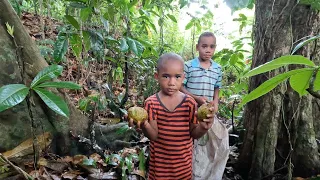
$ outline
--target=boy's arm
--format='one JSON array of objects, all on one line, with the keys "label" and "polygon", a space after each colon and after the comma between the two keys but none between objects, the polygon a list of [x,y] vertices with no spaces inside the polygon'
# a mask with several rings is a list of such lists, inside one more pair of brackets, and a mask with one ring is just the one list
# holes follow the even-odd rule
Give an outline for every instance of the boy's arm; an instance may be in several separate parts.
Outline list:
[{"label": "boy's arm", "polygon": [[211,127],[213,123],[213,118],[209,118],[211,119],[204,119],[204,121],[203,122],[199,122],[199,124],[196,124],[190,123],[190,131],[191,137],[194,137],[192,138],[197,139],[203,136]]},{"label": "boy's arm", "polygon": [[213,102],[214,108],[214,113],[217,113],[218,112],[219,100],[219,87],[216,87],[214,90],[214,98]]},{"label": "boy's arm", "polygon": [[149,138],[150,140],[154,141],[156,140],[158,136],[158,132],[157,121],[155,120],[148,121],[146,120],[141,126],[143,132],[145,136]]},{"label": "boy's arm", "polygon": [[180,89],[180,91],[184,93],[189,95],[195,99],[199,106],[200,106],[205,103],[206,103],[207,99],[205,97],[197,96],[193,94],[186,90],[186,89],[183,84]]}]

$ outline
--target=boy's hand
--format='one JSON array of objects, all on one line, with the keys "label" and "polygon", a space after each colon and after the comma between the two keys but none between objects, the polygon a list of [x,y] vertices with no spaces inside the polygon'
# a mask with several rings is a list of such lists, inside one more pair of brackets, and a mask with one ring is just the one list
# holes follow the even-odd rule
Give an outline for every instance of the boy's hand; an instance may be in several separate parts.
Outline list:
[{"label": "boy's hand", "polygon": [[197,96],[195,99],[198,104],[198,106],[202,106],[201,105],[206,103],[208,100],[206,97],[202,96]]},{"label": "boy's hand", "polygon": [[210,102],[211,106],[212,104],[214,108],[214,111],[212,112],[217,113],[218,111],[218,102],[213,100],[213,101]]},{"label": "boy's hand", "polygon": [[136,123],[132,120],[134,119],[128,119],[128,115],[124,115],[124,118],[127,122],[128,120],[128,125],[129,127],[133,127],[135,126],[136,131],[141,132],[142,128],[143,128],[147,125],[145,124],[148,124],[148,120],[146,120],[143,122],[138,122]]},{"label": "boy's hand", "polygon": [[204,120],[199,122],[200,127],[206,130],[209,130],[211,128],[214,121],[214,107],[213,107],[209,109],[211,112],[211,114],[208,114],[206,119],[202,119]]}]

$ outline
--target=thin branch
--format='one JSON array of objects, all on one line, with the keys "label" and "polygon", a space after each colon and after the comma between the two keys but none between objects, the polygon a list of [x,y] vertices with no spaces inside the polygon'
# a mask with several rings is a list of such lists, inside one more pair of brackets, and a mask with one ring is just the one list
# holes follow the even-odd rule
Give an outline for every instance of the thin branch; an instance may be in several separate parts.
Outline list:
[{"label": "thin branch", "polygon": [[4,161],[13,167],[14,169],[25,177],[25,179],[33,179],[31,180],[35,179],[19,167],[15,165],[4,156],[0,153],[0,159]]}]

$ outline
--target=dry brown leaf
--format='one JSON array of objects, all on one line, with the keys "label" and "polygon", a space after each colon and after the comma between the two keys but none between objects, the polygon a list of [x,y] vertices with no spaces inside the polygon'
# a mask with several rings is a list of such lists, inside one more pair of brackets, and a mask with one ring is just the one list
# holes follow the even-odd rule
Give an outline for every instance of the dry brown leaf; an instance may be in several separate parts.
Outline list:
[{"label": "dry brown leaf", "polygon": [[[13,149],[9,151],[3,153],[4,156],[9,159],[12,158],[17,157],[21,157],[33,153],[33,138],[29,138]],[[44,132],[46,133],[36,136],[37,140],[39,149],[40,147],[40,151],[44,150],[47,146],[48,147],[52,140],[51,134],[48,132]]]},{"label": "dry brown leaf", "polygon": [[66,156],[62,158],[57,160],[59,162],[64,162],[69,163],[73,161],[73,158],[69,156]]},{"label": "dry brown leaf", "polygon": [[99,154],[95,153],[93,154],[92,154],[88,157],[92,158],[95,162],[99,162],[97,161],[101,160],[101,156]]},{"label": "dry brown leaf", "polygon": [[75,179],[78,175],[73,173],[74,172],[64,172],[66,173],[62,174],[62,177],[66,179],[71,179],[71,180]]},{"label": "dry brown leaf", "polygon": [[121,155],[122,157],[126,157],[131,154],[137,154],[137,150],[132,148],[125,148],[124,147],[123,152]]},{"label": "dry brown leaf", "polygon": [[82,155],[77,155],[73,157],[73,164],[77,165],[78,164],[82,164],[82,163],[84,159],[88,159],[86,156]]}]

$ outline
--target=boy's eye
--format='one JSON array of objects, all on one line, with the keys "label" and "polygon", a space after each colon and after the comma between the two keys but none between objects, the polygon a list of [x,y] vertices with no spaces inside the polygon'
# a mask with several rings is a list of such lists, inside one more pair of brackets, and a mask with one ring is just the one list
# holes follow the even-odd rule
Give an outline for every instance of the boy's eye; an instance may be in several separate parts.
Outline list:
[{"label": "boy's eye", "polygon": [[216,45],[212,45],[209,47],[214,48],[216,47]]},{"label": "boy's eye", "polygon": [[161,76],[164,78],[168,78],[170,76],[166,75]]},{"label": "boy's eye", "polygon": [[181,75],[176,75],[176,78],[181,78]]}]

